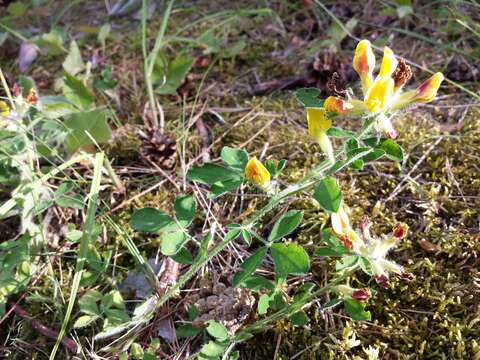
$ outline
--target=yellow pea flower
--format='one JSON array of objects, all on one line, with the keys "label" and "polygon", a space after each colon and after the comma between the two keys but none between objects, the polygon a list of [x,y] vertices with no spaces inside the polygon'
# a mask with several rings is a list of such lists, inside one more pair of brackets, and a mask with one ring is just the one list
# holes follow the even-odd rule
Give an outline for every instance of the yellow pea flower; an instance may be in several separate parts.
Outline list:
[{"label": "yellow pea flower", "polygon": [[393,78],[377,78],[372,86],[368,90],[365,96],[364,102],[368,109],[373,113],[377,113],[384,110],[388,108],[393,98],[394,88],[395,84]]},{"label": "yellow pea flower", "polygon": [[444,79],[444,75],[440,72],[437,72],[431,77],[414,90],[407,91],[400,95],[395,101],[393,105],[393,109],[400,109],[412,103],[417,102],[426,103],[430,102],[434,100],[437,94],[439,88]]},{"label": "yellow pea flower", "polygon": [[420,85],[416,90],[416,95],[414,101],[422,102],[424,103],[431,102],[436,96],[439,88],[444,79],[442,72],[437,72],[430,78]]},{"label": "yellow pea flower", "polygon": [[247,164],[245,168],[245,175],[248,180],[260,186],[266,191],[270,190],[270,173],[260,161],[255,157],[250,159]]},{"label": "yellow pea flower", "polygon": [[353,63],[353,67],[358,74],[360,76],[364,93],[369,89],[373,82],[373,72],[375,65],[375,56],[372,49],[371,44],[368,40],[361,40],[357,45],[354,56]]},{"label": "yellow pea flower", "polygon": [[333,147],[331,142],[326,133],[332,126],[332,120],[328,118],[328,117],[324,108],[307,108],[307,118],[309,135],[315,140],[317,141],[319,145],[322,150],[327,156],[330,162],[334,163],[335,159]]},{"label": "yellow pea flower", "polygon": [[0,116],[7,117],[8,117],[9,113],[10,113],[10,109],[6,102],[0,100]]}]

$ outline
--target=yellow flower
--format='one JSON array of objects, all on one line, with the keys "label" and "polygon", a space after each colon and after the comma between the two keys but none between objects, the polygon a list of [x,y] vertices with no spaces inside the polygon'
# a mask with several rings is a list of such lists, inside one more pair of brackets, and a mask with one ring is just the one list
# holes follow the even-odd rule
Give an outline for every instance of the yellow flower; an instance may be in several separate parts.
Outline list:
[{"label": "yellow flower", "polygon": [[9,115],[10,111],[10,109],[6,102],[0,100],[0,116],[7,117]]},{"label": "yellow flower", "polygon": [[324,107],[339,114],[375,114],[377,122],[376,126],[378,130],[385,133],[391,138],[395,138],[397,134],[390,120],[390,112],[404,107],[413,102],[420,102],[424,103],[433,101],[444,78],[443,74],[439,72],[419,86],[416,90],[412,90],[402,93],[403,86],[412,76],[410,68],[404,60],[398,61],[390,47],[385,47],[382,61],[378,75],[373,81],[373,69],[375,65],[375,59],[370,42],[362,39],[357,45],[353,61],[353,67],[361,78],[364,97],[363,101],[358,99],[350,98],[344,104],[333,98],[328,98]]},{"label": "yellow flower", "polygon": [[324,108],[307,108],[307,118],[309,135],[318,142],[322,150],[327,156],[331,163],[335,163],[335,158],[332,144],[326,133],[332,126],[332,121],[328,117]]},{"label": "yellow flower", "polygon": [[245,168],[245,175],[248,180],[253,182],[260,186],[266,190],[268,190],[270,186],[270,173],[260,161],[255,157],[250,159],[247,164]]},{"label": "yellow flower", "polygon": [[394,91],[394,80],[391,78],[377,78],[372,86],[368,90],[365,96],[364,102],[369,111],[373,113],[377,113],[386,109],[390,105]]},{"label": "yellow flower", "polygon": [[365,93],[372,84],[373,80],[373,72],[375,65],[375,56],[372,49],[370,42],[367,40],[361,40],[357,45],[353,61],[353,67],[360,77],[362,82],[362,86]]}]

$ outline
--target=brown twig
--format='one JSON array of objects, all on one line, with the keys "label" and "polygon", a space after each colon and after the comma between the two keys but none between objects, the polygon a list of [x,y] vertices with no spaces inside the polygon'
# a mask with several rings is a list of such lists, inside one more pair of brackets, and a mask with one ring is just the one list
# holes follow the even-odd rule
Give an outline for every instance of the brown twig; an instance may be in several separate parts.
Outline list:
[{"label": "brown twig", "polygon": [[[44,336],[56,340],[60,334],[58,332],[49,328],[43,324],[38,320],[29,315],[26,311],[17,304],[12,304],[13,311],[19,316],[29,321],[34,329],[38,332]],[[68,348],[71,352],[76,354],[79,352],[79,348],[76,342],[68,337],[64,335],[61,341],[64,346]]]}]

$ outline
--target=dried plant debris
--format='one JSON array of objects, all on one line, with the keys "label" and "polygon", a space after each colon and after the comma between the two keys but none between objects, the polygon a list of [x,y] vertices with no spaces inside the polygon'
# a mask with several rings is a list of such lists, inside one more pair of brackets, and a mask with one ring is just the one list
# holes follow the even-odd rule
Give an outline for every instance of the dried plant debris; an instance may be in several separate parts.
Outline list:
[{"label": "dried plant debris", "polygon": [[249,289],[228,287],[222,281],[213,281],[208,278],[201,279],[200,291],[196,294],[187,297],[185,302],[189,305],[192,304],[198,309],[199,314],[192,323],[197,326],[203,326],[208,320],[215,320],[221,322],[229,331],[232,335],[248,321],[256,300]]}]

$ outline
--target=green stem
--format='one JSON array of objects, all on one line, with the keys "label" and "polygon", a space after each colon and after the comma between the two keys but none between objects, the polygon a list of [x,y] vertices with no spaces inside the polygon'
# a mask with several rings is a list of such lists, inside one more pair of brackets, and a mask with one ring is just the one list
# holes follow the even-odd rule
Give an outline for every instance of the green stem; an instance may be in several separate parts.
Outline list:
[{"label": "green stem", "polygon": [[327,292],[344,281],[356,269],[352,269],[333,280],[328,284],[305,297],[300,301],[295,302],[289,305],[267,317],[261,320],[257,321],[253,324],[246,327],[243,330],[236,334],[235,338],[237,342],[241,342],[248,337],[248,335],[256,332],[263,331],[276,322],[287,316],[291,315],[301,310],[305,304],[322,294]]}]

